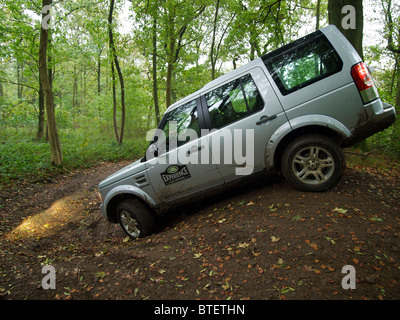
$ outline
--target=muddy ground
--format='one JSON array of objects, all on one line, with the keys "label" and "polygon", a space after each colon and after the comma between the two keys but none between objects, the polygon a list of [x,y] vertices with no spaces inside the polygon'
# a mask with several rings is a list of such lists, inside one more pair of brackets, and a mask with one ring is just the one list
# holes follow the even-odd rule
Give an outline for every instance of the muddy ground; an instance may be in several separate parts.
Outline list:
[{"label": "muddy ground", "polygon": [[[8,300],[121,299],[156,300],[204,299],[208,300],[269,299],[297,300],[302,299],[391,300],[400,298],[400,184],[399,171],[395,169],[383,171],[371,168],[348,167],[343,179],[337,187],[326,193],[305,193],[296,190],[278,177],[238,188],[230,192],[170,213],[160,224],[157,234],[135,241],[127,239],[118,225],[110,224],[102,218],[99,209],[100,202],[97,193],[97,182],[128,163],[103,163],[90,169],[74,171],[32,183],[25,181],[14,187],[1,190],[0,205],[0,299]],[[52,265],[56,273],[55,289],[44,289],[41,282],[48,273],[41,273],[44,265]],[[343,289],[342,280],[351,273],[342,273],[343,266],[353,266],[355,273],[355,289]],[[352,282],[346,277],[347,286]]]}]

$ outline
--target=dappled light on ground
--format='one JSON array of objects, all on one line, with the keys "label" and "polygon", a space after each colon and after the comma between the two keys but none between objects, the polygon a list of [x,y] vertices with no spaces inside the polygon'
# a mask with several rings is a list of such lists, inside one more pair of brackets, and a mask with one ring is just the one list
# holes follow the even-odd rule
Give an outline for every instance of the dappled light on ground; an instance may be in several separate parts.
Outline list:
[{"label": "dappled light on ground", "polygon": [[58,200],[48,209],[25,218],[22,223],[11,231],[6,237],[10,240],[23,239],[25,238],[38,239],[56,234],[58,232],[69,223],[77,222],[82,219],[83,210],[82,203],[78,203],[76,195],[69,195]]}]

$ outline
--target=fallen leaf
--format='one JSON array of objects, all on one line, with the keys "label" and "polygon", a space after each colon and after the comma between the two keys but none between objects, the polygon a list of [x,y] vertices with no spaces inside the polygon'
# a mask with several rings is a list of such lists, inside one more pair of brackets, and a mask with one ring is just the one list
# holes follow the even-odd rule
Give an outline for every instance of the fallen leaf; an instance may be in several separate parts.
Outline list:
[{"label": "fallen leaf", "polygon": [[256,257],[261,255],[261,253],[254,252],[252,249],[252,251],[253,255],[256,256]]},{"label": "fallen leaf", "polygon": [[231,286],[227,283],[223,285],[222,284],[222,288],[225,290],[228,290],[230,287]]},{"label": "fallen leaf", "polygon": [[279,241],[280,239],[280,238],[273,236],[271,236],[271,241],[274,242],[274,243]]},{"label": "fallen leaf", "polygon": [[334,210],[333,208],[333,212],[338,212],[343,214],[348,212],[346,211],[348,210],[341,208],[337,208],[337,206]]},{"label": "fallen leaf", "polygon": [[241,243],[239,243],[238,247],[241,248],[245,248],[249,247],[249,244],[245,242]]},{"label": "fallen leaf", "polygon": [[377,271],[381,271],[383,269],[381,268],[376,266],[372,266],[373,269]]}]

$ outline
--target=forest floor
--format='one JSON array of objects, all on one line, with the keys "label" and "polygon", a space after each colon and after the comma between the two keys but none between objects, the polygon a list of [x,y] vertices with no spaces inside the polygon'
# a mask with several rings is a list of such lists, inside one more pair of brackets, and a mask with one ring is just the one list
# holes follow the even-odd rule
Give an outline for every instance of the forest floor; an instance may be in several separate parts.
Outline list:
[{"label": "forest floor", "polygon": [[[189,300],[284,299],[290,300],[309,299],[347,299],[359,300],[400,299],[400,172],[398,166],[384,170],[354,166],[348,166],[344,177],[337,187],[325,193],[306,193],[298,191],[277,177],[267,182],[257,182],[169,214],[162,222],[156,234],[136,241],[128,239],[119,227],[104,220],[100,214],[97,186],[102,179],[129,163],[124,161],[116,163],[102,163],[89,169],[76,170],[34,182],[22,182],[12,187],[0,189],[0,299],[15,300],[114,299]],[[56,288],[44,290],[41,280],[47,275],[41,271],[44,265],[54,266],[56,273]],[[352,265],[356,275],[356,289],[342,288],[342,280],[348,273],[342,273],[342,267]]]}]

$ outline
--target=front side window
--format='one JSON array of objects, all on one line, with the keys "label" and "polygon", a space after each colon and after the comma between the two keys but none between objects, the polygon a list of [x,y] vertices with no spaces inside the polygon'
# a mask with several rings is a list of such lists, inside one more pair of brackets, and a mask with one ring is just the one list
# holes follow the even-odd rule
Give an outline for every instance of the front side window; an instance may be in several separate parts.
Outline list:
[{"label": "front side window", "polygon": [[265,64],[283,95],[285,95],[304,87],[333,74],[341,70],[343,64],[338,54],[329,42],[324,36],[320,36],[310,41],[306,42],[281,51],[274,57],[264,60]]},{"label": "front side window", "polygon": [[173,148],[178,147],[184,144],[191,138],[195,135],[199,136],[200,130],[197,108],[196,104],[196,100],[192,100],[194,101],[189,102],[170,111],[165,117],[160,128],[163,132],[163,138],[166,141],[158,141],[158,145],[164,144],[166,148],[166,151],[172,150]]},{"label": "front side window", "polygon": [[206,101],[212,124],[214,128],[220,128],[238,120],[250,114],[260,110],[263,108],[264,104],[260,94],[250,74],[249,74],[226,84],[210,92],[205,95]]}]

